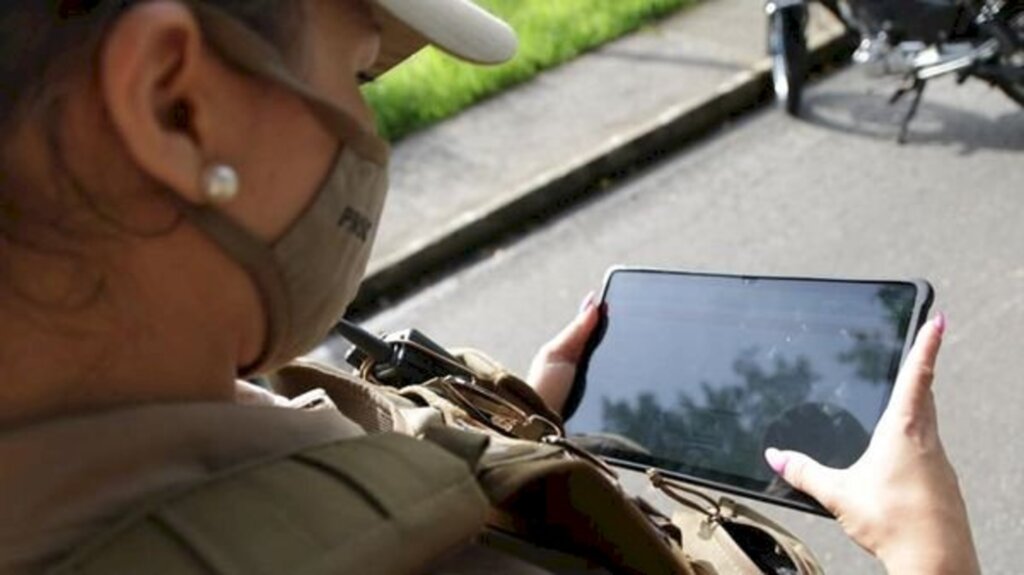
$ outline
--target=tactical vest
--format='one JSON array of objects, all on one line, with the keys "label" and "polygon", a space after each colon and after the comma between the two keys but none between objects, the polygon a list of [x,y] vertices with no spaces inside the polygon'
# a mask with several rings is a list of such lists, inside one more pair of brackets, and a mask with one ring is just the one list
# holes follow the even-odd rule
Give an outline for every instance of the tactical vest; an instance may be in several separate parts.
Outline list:
[{"label": "tactical vest", "polygon": [[277,459],[249,464],[179,493],[168,494],[140,508],[85,545],[51,572],[58,574],[146,573],[151,574],[400,574],[429,572],[438,561],[473,543],[487,545],[524,560],[549,573],[683,574],[688,575],[820,574],[823,570],[808,549],[785,529],[743,505],[726,498],[718,498],[650,472],[651,483],[680,505],[667,515],[641,499],[628,496],[618,484],[616,471],[566,438],[561,421],[526,384],[478,352],[464,351],[455,355],[476,377],[444,377],[400,390],[379,386],[331,367],[301,362],[285,368],[274,377],[274,388],[288,396],[323,388],[343,413],[364,427],[369,435],[305,449]]}]

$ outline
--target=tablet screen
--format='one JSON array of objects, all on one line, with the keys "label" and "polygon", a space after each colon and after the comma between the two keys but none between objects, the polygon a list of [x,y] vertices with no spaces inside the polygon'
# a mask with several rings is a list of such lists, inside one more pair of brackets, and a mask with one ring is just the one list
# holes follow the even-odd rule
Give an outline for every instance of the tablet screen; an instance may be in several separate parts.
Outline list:
[{"label": "tablet screen", "polygon": [[905,350],[906,337],[922,311],[918,283],[759,278],[636,270],[616,270],[608,276],[603,297],[603,318],[580,369],[586,394],[568,426],[571,433],[584,434],[588,444],[605,456],[642,466],[653,466],[719,487],[807,508],[809,501],[787,488],[764,463],[762,453],[767,446],[800,450],[833,467],[847,467],[861,455],[885,406]]}]

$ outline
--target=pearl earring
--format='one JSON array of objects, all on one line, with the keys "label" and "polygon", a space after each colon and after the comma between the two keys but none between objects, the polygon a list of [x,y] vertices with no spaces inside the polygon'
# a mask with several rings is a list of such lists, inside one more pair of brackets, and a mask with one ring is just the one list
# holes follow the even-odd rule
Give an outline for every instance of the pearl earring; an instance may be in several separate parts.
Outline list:
[{"label": "pearl earring", "polygon": [[215,203],[226,203],[231,201],[239,194],[240,186],[238,173],[231,167],[224,164],[213,164],[204,169],[201,177],[202,188],[207,197]]}]

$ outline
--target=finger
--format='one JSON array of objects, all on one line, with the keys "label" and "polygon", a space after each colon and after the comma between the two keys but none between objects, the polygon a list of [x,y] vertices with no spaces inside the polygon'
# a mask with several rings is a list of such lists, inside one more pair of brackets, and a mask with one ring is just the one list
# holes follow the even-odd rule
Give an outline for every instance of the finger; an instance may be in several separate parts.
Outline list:
[{"label": "finger", "polygon": [[945,317],[940,313],[922,327],[897,378],[887,411],[893,411],[903,413],[915,413],[923,406],[933,383],[936,359],[941,346],[942,336],[945,329]]},{"label": "finger", "polygon": [[552,361],[574,363],[578,362],[581,357],[587,341],[595,328],[599,316],[597,306],[591,300],[578,315],[558,334],[545,346],[546,354],[548,361]]},{"label": "finger", "polygon": [[585,310],[593,304],[596,296],[594,291],[590,291],[583,299],[580,303],[578,314],[582,314]]},{"label": "finger", "polygon": [[805,454],[793,451],[783,451],[773,448],[768,448],[765,453],[765,458],[771,468],[794,488],[807,494],[819,501],[825,508],[834,511],[836,495],[840,490],[839,484],[841,471],[822,465]]}]

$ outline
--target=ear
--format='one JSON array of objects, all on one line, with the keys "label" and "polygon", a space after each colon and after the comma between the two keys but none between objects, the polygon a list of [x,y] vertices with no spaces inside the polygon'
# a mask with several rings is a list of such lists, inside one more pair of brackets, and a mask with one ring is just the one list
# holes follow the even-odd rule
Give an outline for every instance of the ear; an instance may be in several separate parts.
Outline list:
[{"label": "ear", "polygon": [[200,93],[199,80],[200,60],[203,56],[201,29],[192,14],[183,3],[171,0],[156,0],[138,4],[122,15],[108,32],[99,59],[100,91],[114,126],[135,163],[152,178],[194,202],[203,202],[203,196],[199,186],[200,174],[206,160],[200,135],[195,128],[195,109]]}]

